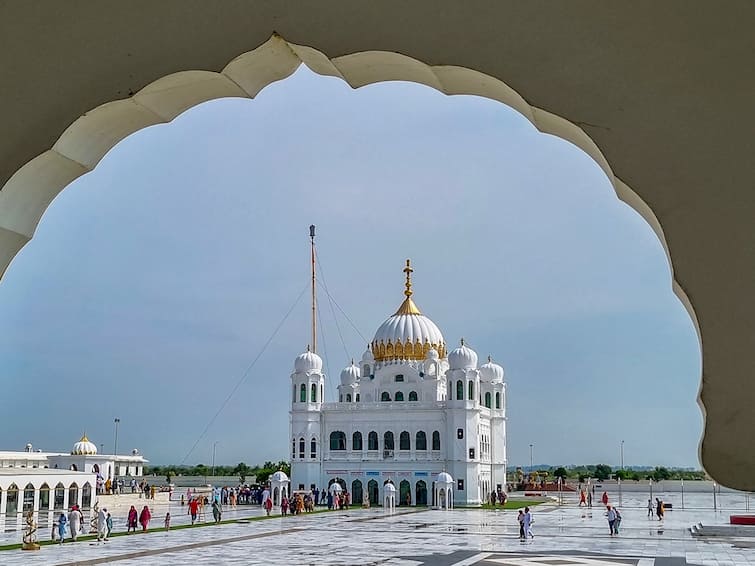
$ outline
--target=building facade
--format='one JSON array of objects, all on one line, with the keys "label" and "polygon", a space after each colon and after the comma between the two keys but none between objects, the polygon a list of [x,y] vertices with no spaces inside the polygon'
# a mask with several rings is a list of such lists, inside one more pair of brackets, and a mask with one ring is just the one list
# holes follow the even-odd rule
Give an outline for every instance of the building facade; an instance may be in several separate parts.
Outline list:
[{"label": "building facade", "polygon": [[449,353],[440,328],[419,310],[412,298],[411,266],[407,259],[404,300],[396,312],[381,324],[359,363],[352,362],[341,371],[337,403],[324,403],[325,379],[321,357],[308,349],[294,360],[290,420],[292,489],[322,488],[336,482],[351,493],[352,502],[358,503],[367,498],[373,505],[383,501],[385,483],[396,486],[398,505],[434,505],[434,481],[439,473],[446,472],[454,478],[454,505],[479,504],[493,491],[506,488],[506,392],[503,368],[489,359],[478,367],[478,356],[462,339],[460,345]]}]

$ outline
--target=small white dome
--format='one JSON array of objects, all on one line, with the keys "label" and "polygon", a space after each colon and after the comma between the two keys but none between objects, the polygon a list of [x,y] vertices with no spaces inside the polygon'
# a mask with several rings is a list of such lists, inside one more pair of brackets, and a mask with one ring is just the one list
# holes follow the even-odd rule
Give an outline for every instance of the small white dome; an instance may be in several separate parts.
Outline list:
[{"label": "small white dome", "polygon": [[429,348],[431,349],[427,352],[426,359],[432,361],[436,361],[439,359],[439,355],[436,349],[434,348]]},{"label": "small white dome", "polygon": [[490,355],[487,362],[480,367],[480,379],[487,382],[499,383],[503,381],[504,375],[504,370],[499,364],[493,363]]},{"label": "small white dome", "polygon": [[283,471],[279,470],[271,475],[270,477],[270,481],[278,482],[282,483],[283,482],[288,482],[289,480],[288,476]]},{"label": "small white dome", "polygon": [[75,443],[71,451],[71,455],[97,455],[97,450],[96,445],[88,440],[85,434],[79,441]]},{"label": "small white dome", "polygon": [[340,380],[342,385],[349,385],[354,384],[360,377],[361,373],[359,367],[355,365],[353,359],[350,365],[342,370],[340,376]]},{"label": "small white dome", "polygon": [[321,371],[323,363],[321,358],[316,353],[312,352],[308,346],[306,351],[295,358],[294,367],[296,373],[304,373],[316,371]]},{"label": "small white dome", "polygon": [[343,491],[343,489],[339,483],[338,482],[334,482],[330,487],[330,492],[333,493],[339,493]]},{"label": "small white dome", "polygon": [[446,472],[443,472],[439,473],[436,479],[436,483],[441,484],[451,484],[455,483],[451,475]]},{"label": "small white dome", "polygon": [[384,486],[384,491],[387,493],[394,493],[396,492],[396,488],[393,484],[389,483],[386,483]]},{"label": "small white dome", "polygon": [[364,353],[361,359],[362,363],[374,363],[375,359],[373,354],[368,345],[368,347]]},{"label": "small white dome", "polygon": [[460,346],[449,353],[448,360],[450,369],[468,369],[475,368],[477,365],[478,357],[475,351],[464,344],[464,340],[462,338]]}]

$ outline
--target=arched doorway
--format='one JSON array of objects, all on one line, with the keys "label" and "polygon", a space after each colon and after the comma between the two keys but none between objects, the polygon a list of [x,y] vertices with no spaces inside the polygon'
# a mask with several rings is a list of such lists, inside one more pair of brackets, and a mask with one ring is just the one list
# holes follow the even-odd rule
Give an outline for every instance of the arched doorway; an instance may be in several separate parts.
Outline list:
[{"label": "arched doorway", "polygon": [[363,499],[363,487],[362,482],[358,479],[352,480],[351,491],[351,500],[353,505],[360,505]]},{"label": "arched doorway", "polygon": [[70,485],[69,490],[69,494],[68,503],[69,507],[78,504],[78,486],[75,482]]},{"label": "arched doorway", "polygon": [[99,464],[94,464],[92,468],[92,472],[96,474],[98,474],[100,473],[100,469],[98,465]]},{"label": "arched doorway", "polygon": [[25,512],[33,510],[34,506],[35,492],[35,487],[30,483],[25,486],[23,495],[22,506],[22,511]]},{"label": "arched doorway", "polygon": [[347,485],[345,480],[343,478],[337,477],[336,478],[332,478],[328,483],[328,491],[330,491],[330,487],[335,483],[337,482],[341,487],[344,492],[347,488]]},{"label": "arched doorway", "polygon": [[436,491],[435,487],[436,483],[434,480],[432,483],[432,496],[431,494],[432,500],[432,506],[435,507],[439,504],[436,500],[436,496],[435,495]]},{"label": "arched doorway", "polygon": [[411,505],[412,501],[411,492],[411,487],[410,482],[406,480],[401,480],[399,487],[399,506],[407,506]]},{"label": "arched doorway", "polygon": [[40,487],[39,504],[39,510],[45,511],[49,509],[50,499],[50,489],[49,484],[45,483]]},{"label": "arched doorway", "polygon": [[415,504],[425,506],[427,505],[427,488],[425,480],[419,480],[416,484]]},{"label": "arched doorway", "polygon": [[15,514],[18,510],[18,488],[15,483],[10,485],[7,491],[6,498],[6,515]]},{"label": "arched doorway", "polygon": [[91,507],[92,492],[92,488],[89,482],[84,484],[82,491],[82,508],[87,509]]},{"label": "arched doorway", "polygon": [[377,505],[379,502],[379,490],[377,481],[373,479],[368,482],[368,490],[369,500],[371,505]]},{"label": "arched doorway", "polygon": [[64,509],[65,497],[65,488],[62,483],[58,483],[55,488],[54,495],[54,510],[60,510]]}]

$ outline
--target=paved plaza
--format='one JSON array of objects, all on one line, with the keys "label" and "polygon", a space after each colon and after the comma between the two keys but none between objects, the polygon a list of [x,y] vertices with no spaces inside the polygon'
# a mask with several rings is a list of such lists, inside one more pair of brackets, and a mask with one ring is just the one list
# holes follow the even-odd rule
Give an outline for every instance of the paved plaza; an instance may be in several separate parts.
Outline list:
[{"label": "paved plaza", "polygon": [[701,508],[669,511],[662,523],[647,517],[640,498],[625,498],[621,534],[617,537],[610,537],[602,508],[580,509],[572,502],[564,506],[549,503],[534,507],[534,538],[525,543],[519,542],[516,511],[461,509],[451,511],[406,509],[389,515],[381,509],[361,509],[255,521],[244,520],[261,514],[257,507],[241,508],[223,517],[238,519],[231,524],[117,537],[101,545],[88,541],[43,547],[39,552],[5,551],[0,553],[0,563],[4,566],[30,565],[117,564],[121,566],[146,566],[183,563],[202,564],[327,565],[456,566],[477,564],[481,566],[593,566],[630,564],[634,566],[680,566],[686,563],[704,566],[740,566],[755,564],[755,538],[693,538],[688,529],[693,523],[722,524],[728,522],[728,514]]}]

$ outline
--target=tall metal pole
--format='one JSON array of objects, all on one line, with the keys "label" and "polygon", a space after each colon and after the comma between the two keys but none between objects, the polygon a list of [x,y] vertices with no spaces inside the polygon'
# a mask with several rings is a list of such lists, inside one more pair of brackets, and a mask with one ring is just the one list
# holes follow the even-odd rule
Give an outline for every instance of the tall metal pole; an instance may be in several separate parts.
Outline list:
[{"label": "tall metal pole", "polygon": [[531,444],[529,445],[530,451],[530,474],[532,474],[533,468],[534,470],[533,459],[533,444]]},{"label": "tall metal pole", "polygon": [[212,461],[212,474],[211,474],[214,478],[215,474],[215,461],[216,447],[219,441],[215,441],[213,444]]},{"label": "tall metal pole", "polygon": [[621,453],[620,460],[621,468],[623,471],[624,467],[624,440],[621,440],[620,449],[620,455]]},{"label": "tall metal pole", "polygon": [[312,352],[317,353],[316,323],[316,286],[315,253],[315,225],[310,225],[311,255],[311,284],[312,319]]},{"label": "tall metal pole", "polygon": [[117,478],[118,474],[117,453],[118,432],[119,422],[120,424],[120,419],[116,417],[114,420],[115,429],[114,444],[114,465],[113,478]]}]

